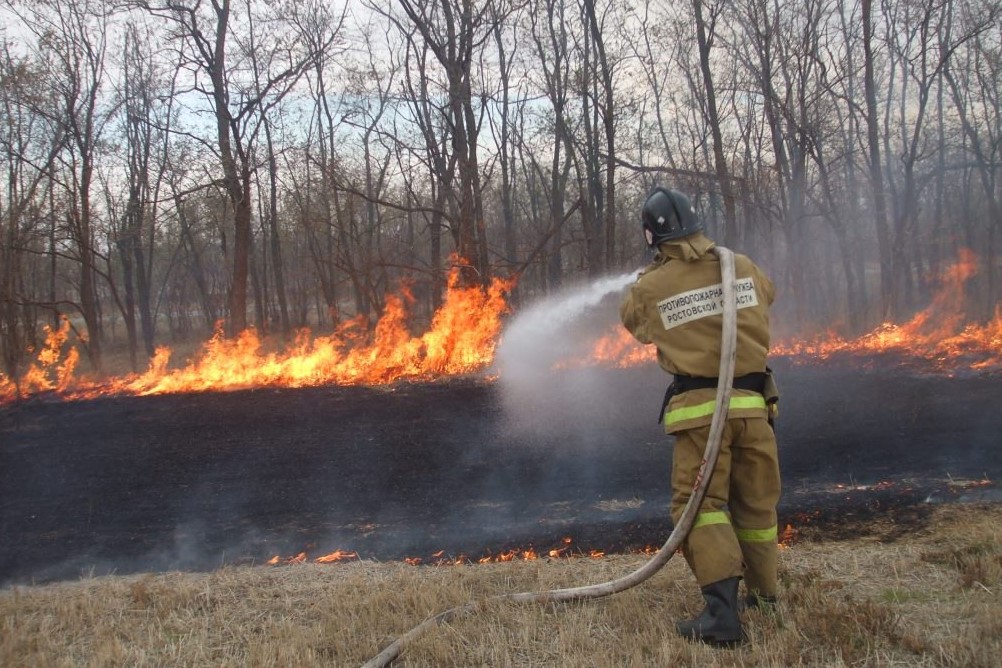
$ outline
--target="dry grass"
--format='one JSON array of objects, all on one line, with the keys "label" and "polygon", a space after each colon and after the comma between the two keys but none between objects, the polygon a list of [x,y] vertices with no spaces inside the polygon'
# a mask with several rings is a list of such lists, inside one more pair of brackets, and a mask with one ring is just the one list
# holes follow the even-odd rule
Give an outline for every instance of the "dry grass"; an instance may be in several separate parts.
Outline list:
[{"label": "dry grass", "polygon": [[[409,646],[395,665],[406,666],[887,666],[998,666],[1002,648],[1002,506],[947,506],[936,510],[929,527],[889,544],[873,538],[833,543],[799,543],[781,553],[782,601],[777,613],[745,612],[749,641],[738,649],[720,650],[686,642],[673,636],[674,620],[699,610],[699,596],[682,559],[676,559],[647,583],[606,600],[571,605],[523,606],[494,603],[480,613],[431,630]],[[544,589],[604,581],[633,569],[646,559],[640,555],[469,566],[425,567],[365,562],[325,566],[307,564],[274,568],[228,568],[206,574],[171,574],[98,578],[38,587],[19,587],[0,591],[0,666],[354,666],[374,656],[383,646],[430,615],[465,602],[507,592]]]}]

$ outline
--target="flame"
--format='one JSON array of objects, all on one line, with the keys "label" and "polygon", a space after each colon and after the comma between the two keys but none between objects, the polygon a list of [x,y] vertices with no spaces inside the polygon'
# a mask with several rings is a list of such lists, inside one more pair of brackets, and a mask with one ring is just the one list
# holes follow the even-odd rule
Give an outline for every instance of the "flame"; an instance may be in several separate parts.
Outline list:
[{"label": "flame", "polygon": [[[21,396],[52,392],[69,399],[117,394],[136,395],[232,390],[259,387],[301,387],[334,384],[384,384],[407,378],[428,378],[485,370],[492,362],[513,280],[495,279],[488,288],[460,287],[458,269],[450,272],[444,303],[423,335],[410,334],[408,308],[415,300],[407,289],[387,297],[384,311],[370,333],[359,318],[344,323],[330,336],[314,336],[307,328],[298,332],[293,343],[278,353],[251,328],[230,340],[219,329],[194,359],[181,368],[171,369],[171,349],[158,347],[147,371],[101,382],[76,376],[80,353],[69,342],[72,327],[65,317],[57,328],[44,327],[45,342],[26,371],[16,381],[0,372],[0,405]],[[796,362],[824,359],[839,353],[862,354],[895,353],[922,361],[947,374],[958,369],[993,370],[1002,367],[1002,305],[987,324],[965,323],[963,287],[979,271],[976,256],[971,250],[962,250],[957,261],[938,276],[939,287],[929,306],[904,324],[884,323],[857,339],[846,339],[831,331],[819,337],[790,339],[773,346],[772,354],[792,357]],[[557,369],[581,364],[624,367],[650,363],[654,348],[637,343],[618,323],[595,343],[586,359],[557,363]]]},{"label": "flame", "polygon": [[305,552],[301,552],[294,556],[283,559],[277,556],[277,555],[267,562],[268,564],[275,565],[280,563],[288,565],[295,564],[301,564],[306,562],[307,557]]},{"label": "flame", "polygon": [[[72,385],[75,370],[79,361],[79,354],[75,347],[66,348],[71,329],[70,321],[64,316],[60,320],[58,329],[47,325],[43,327],[45,341],[35,360],[24,373],[19,383],[21,394],[35,394],[47,392],[64,392]],[[0,403],[17,395],[17,385],[9,378],[0,372]]]},{"label": "flame", "polygon": [[491,563],[499,563],[510,562],[519,560],[524,561],[534,561],[538,559],[538,553],[530,547],[524,550],[519,550],[515,549],[500,553],[497,555],[487,555],[479,559],[478,563],[482,564]]},{"label": "flame", "polygon": [[781,549],[789,549],[798,538],[799,531],[790,524],[787,524],[780,537],[778,544]]},{"label": "flame", "polygon": [[[328,564],[358,559],[358,553],[352,551],[337,550],[333,552],[313,559],[311,560],[315,563],[322,564]],[[310,560],[306,552],[301,552],[293,556],[284,558],[278,555],[274,556],[264,563],[272,566],[302,564]]]},{"label": "flame", "polygon": [[358,553],[340,550],[336,550],[336,551],[314,559],[315,563],[325,564],[358,559]]},{"label": "flame", "polygon": [[567,556],[573,542],[572,537],[564,537],[561,541],[563,547],[553,549],[549,550],[548,555],[551,558],[558,558],[563,556]]},{"label": "flame", "polygon": [[330,336],[313,336],[309,329],[298,332],[292,345],[282,352],[272,352],[253,328],[229,340],[220,327],[195,359],[182,368],[169,369],[171,349],[158,347],[147,372],[101,382],[74,377],[79,356],[75,348],[66,346],[70,328],[66,319],[58,330],[46,329],[46,345],[17,384],[0,373],[0,404],[21,395],[52,391],[72,399],[114,394],[140,395],[233,390],[257,387],[299,387],[335,384],[384,384],[407,378],[427,378],[467,373],[483,369],[492,362],[504,315],[508,310],[506,296],[513,284],[513,280],[495,279],[488,288],[460,286],[458,269],[450,271],[444,303],[433,317],[427,332],[417,337],[409,332],[409,306],[415,299],[405,287],[400,294],[387,296],[385,309],[370,335],[359,318],[344,323]]},{"label": "flame", "polygon": [[[992,319],[984,325],[964,322],[964,285],[979,272],[977,257],[971,250],[962,249],[957,260],[937,277],[938,288],[928,306],[904,324],[884,323],[859,338],[846,339],[831,331],[814,338],[794,338],[774,345],[770,354],[793,357],[798,361],[823,360],[837,353],[872,354],[895,353],[927,362],[935,369],[948,372],[964,368],[976,371],[1002,368],[1002,306],[997,306]],[[596,342],[587,364],[624,367],[650,363],[654,357],[654,347],[641,345],[624,329],[617,324]],[[558,367],[568,367],[581,362],[561,362]]]},{"label": "flame", "polygon": [[[427,563],[434,566],[451,566],[538,561],[541,557],[534,547],[530,546],[523,549],[517,548],[503,551],[496,554],[486,554],[478,558],[471,558],[461,553],[456,556],[447,556],[444,549],[430,555],[429,560],[414,556],[404,557],[401,562],[413,566],[419,566]],[[311,562],[319,564],[336,564],[359,559],[359,555],[356,551],[337,550],[326,555],[312,558],[303,552],[287,557],[275,555],[264,563],[273,566],[285,566]],[[562,546],[551,549],[545,555],[552,559],[561,558],[570,559],[581,558],[602,559],[608,554],[602,549],[592,549],[586,552],[570,550],[574,540],[570,536],[560,540]],[[631,550],[630,553],[651,556],[659,551],[660,546],[648,545],[642,548]],[[797,532],[789,524],[780,541],[783,548],[794,539]]]},{"label": "flame", "polygon": [[602,336],[597,340],[588,356],[565,359],[557,362],[553,365],[553,370],[561,370],[584,366],[603,366],[621,368],[633,367],[651,362],[654,358],[654,351],[653,347],[642,345],[626,330],[620,325],[616,324],[609,329],[608,333]]},{"label": "flame", "polygon": [[985,475],[981,480],[954,479],[951,475],[947,483],[948,489],[959,490],[969,490],[979,488],[993,487],[995,483]]},{"label": "flame", "polygon": [[655,359],[654,347],[641,344],[625,329],[617,324],[605,335],[598,339],[594,346],[590,357],[584,360],[568,360],[557,364],[556,369],[567,368],[583,364],[607,366],[619,368],[625,368],[649,363]]},{"label": "flame", "polygon": [[972,370],[986,370],[1002,366],[1002,307],[996,306],[993,317],[987,324],[965,323],[964,309],[964,284],[979,272],[976,255],[970,250],[962,249],[956,262],[944,270],[939,277],[939,287],[928,306],[904,324],[884,323],[856,340],[847,340],[832,332],[820,338],[793,340],[775,347],[774,354],[825,359],[837,353],[873,354],[888,353],[903,354],[927,362],[937,369],[947,372],[967,367]]},{"label": "flame", "polygon": [[883,491],[893,489],[899,486],[897,482],[889,480],[885,480],[872,484],[856,484],[834,483],[833,492],[856,491]]}]

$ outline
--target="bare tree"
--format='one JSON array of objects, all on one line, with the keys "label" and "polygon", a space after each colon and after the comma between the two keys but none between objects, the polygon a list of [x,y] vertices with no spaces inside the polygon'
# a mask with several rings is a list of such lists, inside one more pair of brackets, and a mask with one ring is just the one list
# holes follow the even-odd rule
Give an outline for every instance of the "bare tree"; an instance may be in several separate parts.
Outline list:
[{"label": "bare tree", "polygon": [[[597,249],[590,253],[591,262],[590,269],[593,273],[599,273],[612,263],[615,255],[616,187],[615,174],[617,161],[616,156],[616,125],[615,121],[616,109],[613,67],[606,48],[606,36],[603,28],[604,21],[600,21],[595,8],[595,0],[582,0],[585,20],[591,35],[590,43],[593,47],[597,65],[598,80],[601,90],[601,95],[595,95],[595,107],[601,118],[605,143],[601,152],[595,152],[605,155],[605,173],[604,196],[596,198],[597,219],[595,223],[604,229],[603,244],[596,238],[589,239]],[[614,2],[607,7],[615,7]]]},{"label": "bare tree", "polygon": [[[122,272],[122,286],[124,293],[124,315],[133,369],[138,367],[137,352],[138,345],[137,314],[144,353],[150,358],[154,354],[155,328],[152,307],[152,278],[155,200],[163,167],[166,139],[164,128],[169,127],[169,118],[157,116],[158,68],[151,42],[152,35],[148,27],[133,23],[126,26],[123,38],[121,95],[123,103],[126,158],[126,177],[128,192],[120,227],[115,236]],[[157,141],[164,149],[157,154]]]},{"label": "bare tree", "polygon": [[498,151],[498,160],[501,170],[501,213],[504,244],[504,260],[511,271],[518,264],[516,234],[516,212],[515,205],[517,174],[513,164],[515,158],[517,139],[517,124],[516,119],[524,113],[525,101],[519,98],[518,90],[512,91],[512,75],[519,49],[517,37],[507,37],[502,20],[496,20],[494,27],[494,38],[497,50],[500,93],[497,103],[497,123],[494,122],[495,113],[488,114]]},{"label": "bare tree", "polygon": [[704,112],[712,135],[714,164],[724,208],[724,230],[721,241],[728,244],[736,224],[736,209],[730,172],[724,152],[721,118],[718,108],[711,62],[711,54],[716,34],[717,21],[724,9],[726,3],[708,3],[704,0],[692,0],[693,7],[700,69],[706,97],[706,105]]},{"label": "bare tree", "polygon": [[66,135],[51,106],[55,102],[46,95],[45,75],[40,65],[29,57],[16,57],[7,43],[0,44],[0,156],[6,178],[0,201],[0,347],[4,372],[17,383],[20,379],[28,347],[35,344],[38,307],[56,308],[54,296],[46,300],[31,287],[33,275],[29,262],[32,253],[40,256],[45,239],[39,214],[43,206],[39,198],[52,189],[52,172],[57,155],[62,150]]},{"label": "bare tree", "polygon": [[368,44],[365,62],[359,71],[354,73],[353,81],[346,92],[356,99],[351,106],[352,113],[345,119],[345,124],[354,127],[361,133],[361,150],[362,208],[364,215],[352,236],[353,248],[344,253],[355,258],[351,265],[359,265],[350,272],[356,288],[356,306],[361,314],[369,316],[372,308],[381,309],[384,293],[388,287],[387,265],[402,262],[404,258],[395,257],[389,260],[383,257],[382,243],[384,212],[377,202],[385,198],[392,163],[398,147],[396,133],[384,133],[380,123],[390,110],[398,66],[393,53],[387,54],[388,61],[385,66],[378,62],[374,45]]},{"label": "bare tree", "polygon": [[292,14],[294,24],[314,57],[306,74],[313,106],[309,133],[304,148],[304,157],[301,175],[293,169],[288,170],[294,183],[292,196],[298,208],[300,224],[307,241],[306,246],[315,272],[314,277],[319,281],[323,307],[318,309],[318,320],[322,323],[327,315],[335,326],[340,318],[338,288],[340,270],[344,270],[353,282],[356,290],[356,302],[360,299],[360,282],[349,248],[349,239],[338,191],[339,172],[338,129],[341,119],[333,82],[336,78],[332,62],[338,35],[342,29],[346,14],[335,15],[324,3],[309,3]]},{"label": "bare tree", "polygon": [[804,324],[818,315],[810,312],[809,305],[832,301],[816,291],[822,286],[811,284],[807,267],[812,264],[811,253],[816,251],[807,243],[811,204],[810,179],[812,167],[827,175],[826,155],[822,148],[830,131],[826,73],[828,67],[823,60],[825,27],[828,19],[822,0],[812,0],[787,6],[761,0],[740,3],[737,15],[749,52],[737,56],[745,65],[760,93],[775,166],[775,203],[781,210],[780,221],[789,248],[787,284],[798,288],[793,291],[797,321]]},{"label": "bare tree", "polygon": [[472,265],[464,268],[463,275],[468,283],[487,283],[491,275],[484,218],[478,146],[480,120],[474,104],[472,70],[475,57],[492,35],[495,24],[507,15],[508,10],[491,0],[480,2],[473,0],[399,0],[400,6],[444,71],[448,85],[448,117],[451,128],[451,149],[456,161],[458,213],[452,229],[458,253]]},{"label": "bare tree", "polygon": [[[406,37],[406,44],[403,90],[419,131],[423,150],[414,159],[427,170],[432,212],[427,213],[430,241],[430,265],[432,276],[432,302],[435,309],[441,304],[441,292],[445,285],[442,242],[443,232],[447,225],[455,231],[458,217],[458,198],[455,193],[456,169],[460,154],[449,150],[453,129],[449,122],[448,102],[438,102],[439,96],[431,93],[433,82],[430,61],[433,57],[428,43],[416,41],[415,28],[396,24]],[[422,185],[408,178],[408,190],[412,200],[421,200]]]},{"label": "bare tree", "polygon": [[890,313],[896,317],[904,316],[917,305],[917,286],[922,273],[924,249],[918,242],[923,189],[936,178],[935,162],[926,159],[937,150],[936,133],[930,128],[932,112],[930,108],[933,91],[944,83],[943,73],[957,49],[992,24],[992,15],[974,18],[962,29],[951,28],[954,6],[952,0],[915,0],[902,4],[882,3],[888,49],[890,82],[885,114],[884,152],[886,185],[892,197],[893,225],[891,229],[889,263],[881,269],[890,273]]},{"label": "bare tree", "polygon": [[74,259],[78,264],[77,307],[86,327],[81,339],[93,367],[100,370],[102,335],[97,280],[96,236],[92,195],[101,137],[114,113],[116,102],[107,95],[105,62],[108,45],[110,25],[105,5],[97,0],[72,0],[68,2],[43,1],[18,6],[25,25],[35,37],[38,61],[47,65],[47,84],[58,101],[52,118],[62,125],[66,150],[60,154],[58,181],[66,193],[65,228],[73,244]]},{"label": "bare tree", "polygon": [[[545,278],[550,289],[559,287],[563,277],[562,230],[567,202],[567,192],[574,151],[571,129],[568,124],[571,89],[571,64],[568,51],[569,29],[564,3],[556,0],[542,0],[529,14],[532,36],[542,89],[552,109],[552,121],[545,126],[545,132],[552,135],[552,142],[542,144],[550,150],[549,159],[544,162],[533,153],[529,153],[527,162],[535,169],[539,184],[543,186],[548,205],[548,230],[544,237],[549,248]],[[529,189],[530,195],[535,189]]]},{"label": "bare tree", "polygon": [[[257,167],[254,149],[267,112],[287,95],[306,69],[314,63],[316,53],[329,45],[304,44],[300,34],[276,30],[269,32],[272,42],[266,47],[257,42],[240,42],[244,35],[235,34],[230,0],[211,0],[208,11],[200,0],[162,5],[140,0],[139,5],[155,15],[170,20],[175,27],[177,37],[183,41],[193,69],[194,89],[208,96],[215,118],[216,148],[223,176],[221,180],[232,207],[234,227],[232,269],[229,304],[229,330],[232,335],[247,327],[247,288],[251,254],[253,198],[251,192]],[[256,62],[258,68],[247,81],[246,60]],[[256,9],[248,3],[244,17],[249,23]],[[274,29],[282,26],[277,16],[265,18]],[[232,64],[228,59],[234,46],[237,52]],[[208,77],[208,86],[203,87],[200,76]]]},{"label": "bare tree", "polygon": [[[996,5],[982,6],[976,2],[963,13],[966,25],[960,25],[960,32],[971,35],[970,45],[960,66],[954,58],[947,60],[943,72],[966,142],[966,147],[972,158],[990,218],[986,251],[989,258],[994,257],[997,234],[1002,232],[1002,204],[999,200],[997,167],[1002,161],[1002,78],[999,71],[998,44],[982,32],[999,18],[1000,8]],[[987,276],[984,305],[982,315],[990,318],[992,307],[997,308],[998,282],[998,269],[996,263],[988,262],[986,270]],[[952,21],[939,34],[941,50],[949,48],[955,41]],[[968,239],[968,245],[976,247],[975,239]]]},{"label": "bare tree", "polygon": [[877,102],[877,80],[874,47],[875,38],[874,33],[872,0],[861,0],[862,43],[864,62],[864,97],[869,177],[873,202],[873,211],[881,269],[880,284],[881,310],[885,318],[891,315],[894,302],[894,285],[890,268],[892,263],[891,235],[888,220],[882,165],[878,107]]}]

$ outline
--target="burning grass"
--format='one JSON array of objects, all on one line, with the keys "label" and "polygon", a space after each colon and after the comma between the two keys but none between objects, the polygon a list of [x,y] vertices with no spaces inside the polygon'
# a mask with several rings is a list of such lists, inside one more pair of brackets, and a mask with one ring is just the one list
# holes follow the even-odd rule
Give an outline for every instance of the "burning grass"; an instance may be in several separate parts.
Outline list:
[{"label": "burning grass", "polygon": [[402,379],[423,379],[481,371],[491,362],[508,304],[505,298],[514,282],[495,278],[488,288],[460,286],[458,268],[449,274],[448,287],[443,303],[422,335],[413,335],[410,308],[414,298],[404,285],[398,294],[387,295],[384,311],[371,329],[361,316],[343,323],[330,336],[315,336],[307,329],[299,331],[292,343],[277,351],[252,328],[232,338],[225,337],[221,322],[215,334],[192,359],[179,367],[171,364],[172,350],[166,346],[158,348],[146,373],[92,380],[76,374],[81,355],[70,341],[70,322],[65,317],[60,328],[45,327],[46,341],[42,349],[32,354],[36,358],[17,383],[0,372],[0,406],[22,396],[51,392],[67,398],[90,398],[109,395],[142,395],[233,390],[260,387],[308,387],[322,385],[386,384]]},{"label": "burning grass", "polygon": [[[956,505],[937,508],[926,527],[892,542],[877,537],[828,543],[802,541],[781,552],[782,603],[777,614],[745,613],[750,642],[735,650],[717,650],[684,642],[673,635],[674,620],[699,609],[698,595],[683,561],[678,558],[641,586],[602,601],[556,606],[489,605],[485,612],[430,631],[406,649],[397,666],[651,666],[655,665],[996,666],[1002,646],[1002,506]],[[306,563],[277,568],[227,568],[211,573],[105,577],[41,587],[18,587],[0,592],[0,666],[118,665],[301,666],[358,665],[426,617],[469,600],[507,593],[605,581],[636,567],[647,557],[631,555],[599,559],[553,559],[471,566],[425,567],[358,561],[326,566]]]},{"label": "burning grass", "polygon": [[[451,271],[444,300],[423,334],[414,335],[410,307],[415,300],[405,285],[386,297],[384,311],[372,326],[361,316],[342,323],[328,336],[316,335],[306,328],[298,332],[292,342],[271,341],[251,328],[230,339],[224,335],[221,322],[214,336],[183,362],[168,346],[158,348],[145,372],[98,378],[81,373],[82,358],[70,334],[70,321],[64,317],[61,328],[45,327],[46,339],[41,349],[28,351],[33,360],[17,380],[0,372],[0,406],[26,396],[50,394],[68,399],[83,399],[101,396],[233,391],[246,388],[376,384],[483,372],[491,366],[509,307],[506,299],[515,281],[495,278],[487,288],[460,286],[458,268]],[[977,254],[964,249],[953,264],[928,281],[936,287],[930,304],[905,323],[884,322],[863,336],[846,338],[834,330],[775,342],[770,355],[789,358],[802,365],[836,358],[867,367],[877,356],[924,371],[949,375],[974,372],[996,373],[1002,370],[1002,307],[986,322],[970,322],[965,312],[965,284],[979,272]],[[586,348],[569,347],[547,363],[554,370],[591,366],[626,367],[653,363],[653,348],[640,344],[616,322]]]},{"label": "burning grass", "polygon": [[[904,323],[884,322],[861,336],[847,337],[833,330],[811,335],[801,335],[774,342],[770,354],[774,357],[789,357],[797,364],[808,364],[835,358],[868,366],[878,357],[884,357],[888,364],[912,366],[920,370],[950,375],[963,372],[998,372],[1002,367],[1002,307],[996,307],[994,314],[987,322],[970,322],[965,311],[965,284],[980,272],[977,254],[962,248],[956,260],[936,276],[927,277],[934,290],[931,303]],[[654,357],[651,349],[637,343],[627,332],[617,325],[599,340],[592,355],[592,361],[623,367],[651,363]]]}]

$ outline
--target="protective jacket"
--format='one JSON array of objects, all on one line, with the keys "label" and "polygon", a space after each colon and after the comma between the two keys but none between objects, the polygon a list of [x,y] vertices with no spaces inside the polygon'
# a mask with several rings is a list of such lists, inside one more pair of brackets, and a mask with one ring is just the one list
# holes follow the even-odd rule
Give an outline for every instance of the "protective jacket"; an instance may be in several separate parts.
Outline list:
[{"label": "protective jacket", "polygon": [[[656,345],[658,362],[663,369],[672,374],[700,378],[714,378],[719,370],[723,305],[720,262],[711,249],[716,245],[701,232],[685,238],[661,243],[653,263],[643,270],[621,305],[620,315],[624,326],[642,343]],[[747,256],[734,253],[738,303],[736,377],[765,372],[769,341],[769,308],[776,292],[773,283]],[[676,394],[671,400],[663,417],[665,432],[672,433],[708,425],[712,418],[716,391],[712,386]],[[728,418],[767,417],[767,407],[762,394],[753,390],[733,389]]]}]

